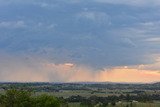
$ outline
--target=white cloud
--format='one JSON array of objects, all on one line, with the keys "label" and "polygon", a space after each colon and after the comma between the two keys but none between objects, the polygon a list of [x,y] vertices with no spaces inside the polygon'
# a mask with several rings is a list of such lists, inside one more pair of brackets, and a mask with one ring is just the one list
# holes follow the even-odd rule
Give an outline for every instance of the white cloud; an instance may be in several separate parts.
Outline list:
[{"label": "white cloud", "polygon": [[156,38],[148,38],[144,40],[148,42],[160,43],[160,38],[158,37],[154,37]]},{"label": "white cloud", "polygon": [[111,24],[110,20],[110,16],[104,12],[92,11],[84,11],[78,14],[77,15],[78,19],[84,19],[92,21],[98,24],[106,24],[110,25]]},{"label": "white cloud", "polygon": [[105,3],[118,4],[130,5],[137,6],[154,6],[158,5],[156,6],[160,5],[160,1],[158,0],[93,0],[100,3]]},{"label": "white cloud", "polygon": [[[118,4],[130,5],[135,6],[158,6],[160,5],[160,1],[158,0],[93,0],[89,1],[89,0],[88,1],[84,0],[66,0],[68,1],[64,0],[59,1],[63,3],[68,3],[75,4],[85,2],[94,2],[103,3]],[[14,3],[27,4],[25,3],[32,4],[36,4],[38,2],[38,5],[39,3],[41,7],[50,7],[50,3],[49,5],[46,0],[45,2],[41,0],[38,0],[40,1],[32,0],[23,1],[21,0],[0,0],[0,5],[6,5]]]},{"label": "white cloud", "polygon": [[22,28],[26,27],[26,25],[24,21],[18,20],[20,21],[4,21],[0,22],[0,28]]}]

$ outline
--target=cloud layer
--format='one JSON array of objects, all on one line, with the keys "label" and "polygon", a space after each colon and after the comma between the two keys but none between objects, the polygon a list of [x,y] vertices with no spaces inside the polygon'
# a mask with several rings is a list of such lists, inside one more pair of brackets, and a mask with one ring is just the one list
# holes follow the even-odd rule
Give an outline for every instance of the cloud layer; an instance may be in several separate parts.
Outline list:
[{"label": "cloud layer", "polygon": [[[90,1],[82,0],[45,0],[29,0],[25,1],[17,0],[0,0],[0,53],[1,57],[0,66],[1,66],[0,71],[1,75],[3,75],[1,80],[13,80],[17,81],[22,80],[27,80],[27,75],[33,74],[33,78],[29,79],[32,81],[76,81],[75,76],[79,80],[77,76],[81,73],[85,78],[84,80],[88,81],[90,80],[101,81],[97,78],[102,78],[102,74],[107,76],[109,71],[103,71],[103,69],[113,69],[110,71],[116,72],[115,77],[120,81],[128,81],[123,79],[126,75],[119,76],[118,71],[124,74],[123,71],[127,71],[127,75],[133,74],[134,75],[145,75],[146,81],[156,81],[159,76],[160,75],[156,72],[160,70],[158,61],[160,50],[159,41],[160,31],[159,33],[160,25],[159,15],[160,10],[159,6],[160,2],[157,0],[136,0],[132,1],[126,0],[94,0]],[[67,76],[59,72],[64,70],[55,70],[67,65],[64,63],[77,65],[76,70],[79,69],[77,73],[66,70]],[[122,66],[134,67],[130,70],[125,69],[120,70],[116,67],[124,67]],[[152,79],[147,75],[150,71],[154,71]],[[48,68],[44,65],[50,64],[53,66],[54,69]],[[138,71],[140,65],[142,72]],[[109,81],[111,79],[102,79],[105,81]],[[41,61],[34,60],[38,57]],[[58,74],[60,77],[53,77]],[[75,71],[74,66],[71,70]],[[10,55],[11,61],[8,57]],[[7,55],[7,58],[3,57]],[[19,56],[14,58],[13,56]],[[15,74],[13,76],[9,74]],[[136,81],[142,81],[140,79]],[[115,79],[110,81],[116,81]],[[41,64],[37,62],[42,62]],[[21,77],[17,75],[21,75]]]},{"label": "cloud layer", "polygon": [[160,66],[160,62],[158,62],[154,64],[145,65],[129,66],[125,66],[110,68],[105,68],[101,70],[94,71],[94,69],[87,67],[83,65],[76,65],[71,63],[67,63],[57,64],[53,62],[50,62],[41,58],[29,58],[29,57],[25,59],[21,58],[18,58],[14,56],[4,56],[1,60],[0,66],[1,70],[0,75],[1,81],[24,82],[109,82],[107,81],[114,82],[141,82],[145,83],[150,82],[155,82],[160,81],[160,71],[154,68],[156,68]]},{"label": "cloud layer", "polygon": [[94,0],[94,1],[102,3],[106,3],[117,4],[127,5],[136,6],[159,6],[160,5],[160,1],[158,0],[132,0],[134,1],[126,0],[111,0],[113,1],[107,0]]}]

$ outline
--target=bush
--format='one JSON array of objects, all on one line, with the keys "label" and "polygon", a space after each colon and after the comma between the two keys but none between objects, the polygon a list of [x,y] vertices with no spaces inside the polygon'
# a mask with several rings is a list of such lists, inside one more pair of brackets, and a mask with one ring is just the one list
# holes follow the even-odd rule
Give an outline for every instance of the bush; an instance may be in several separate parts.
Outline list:
[{"label": "bush", "polygon": [[34,97],[31,96],[31,92],[26,91],[22,90],[7,90],[5,94],[6,95],[0,95],[0,102],[3,106],[4,104],[4,107],[60,107],[60,101],[56,98],[52,96],[46,95],[42,95]]},{"label": "bush", "polygon": [[112,106],[115,106],[116,104],[115,100],[114,102],[113,100],[111,103]]},{"label": "bush", "polygon": [[31,106],[31,102],[30,98],[31,94],[29,92],[25,91],[10,90],[8,90],[5,95],[4,94],[1,98],[1,104],[2,104],[6,107],[27,107]]},{"label": "bush", "polygon": [[34,98],[34,106],[37,107],[60,107],[60,103],[56,97],[55,99],[55,97],[44,94],[45,95],[41,95]]}]

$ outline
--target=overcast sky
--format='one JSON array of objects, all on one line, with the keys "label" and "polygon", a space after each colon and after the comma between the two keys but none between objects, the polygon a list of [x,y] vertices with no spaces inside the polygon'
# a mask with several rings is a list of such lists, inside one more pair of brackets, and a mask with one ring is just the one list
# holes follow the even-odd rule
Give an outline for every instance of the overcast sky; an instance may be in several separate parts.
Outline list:
[{"label": "overcast sky", "polygon": [[[127,0],[26,0],[28,1],[20,0],[0,0],[0,75],[0,81],[61,81],[99,81],[130,82],[147,82],[160,81],[160,29],[160,0],[133,0],[135,1]],[[78,77],[82,74],[85,78]],[[111,76],[116,75],[114,80]],[[135,77],[130,77],[134,73]],[[135,78],[139,75],[139,79]],[[107,74],[112,71],[112,74]]]}]

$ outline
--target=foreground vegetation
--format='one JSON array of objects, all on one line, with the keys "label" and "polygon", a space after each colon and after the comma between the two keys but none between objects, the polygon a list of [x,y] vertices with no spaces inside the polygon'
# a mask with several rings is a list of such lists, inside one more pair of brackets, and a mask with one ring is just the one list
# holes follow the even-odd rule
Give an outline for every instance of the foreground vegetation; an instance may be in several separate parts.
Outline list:
[{"label": "foreground vegetation", "polygon": [[140,101],[137,101],[133,100],[133,99],[138,96],[130,96],[128,93],[127,96],[122,95],[120,96],[114,96],[102,97],[92,96],[88,98],[79,96],[72,96],[68,98],[65,99],[61,98],[57,98],[53,96],[45,94],[43,94],[36,96],[32,93],[28,91],[23,90],[19,90],[11,89],[12,90],[7,90],[5,93],[0,95],[0,107],[160,107],[160,103],[158,102],[154,102],[146,95],[139,95],[139,98],[135,98]]},{"label": "foreground vegetation", "polygon": [[16,90],[12,89],[14,90],[7,90],[5,94],[1,95],[0,96],[0,101],[1,107],[60,107],[61,104],[62,106],[62,102],[60,102],[60,100],[52,96],[46,95],[45,94],[37,96],[32,96],[31,92],[26,91],[22,90]]}]

